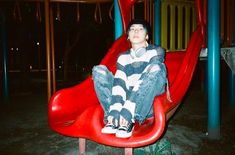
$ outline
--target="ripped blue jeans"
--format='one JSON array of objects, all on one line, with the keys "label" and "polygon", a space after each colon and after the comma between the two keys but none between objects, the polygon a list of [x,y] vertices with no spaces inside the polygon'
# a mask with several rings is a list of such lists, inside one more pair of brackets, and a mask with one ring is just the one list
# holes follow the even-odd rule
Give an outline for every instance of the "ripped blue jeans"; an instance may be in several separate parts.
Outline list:
[{"label": "ripped blue jeans", "polygon": [[[128,100],[132,101],[134,100],[136,104],[134,112],[134,117],[130,117],[130,115],[124,112],[127,110],[121,110],[119,114],[118,113],[119,116],[115,116],[113,117],[119,120],[120,115],[126,119],[128,121],[132,121],[142,123],[146,118],[153,117],[153,108],[152,108],[154,97],[162,94],[165,90],[166,82],[167,82],[166,75],[166,69],[164,64],[162,63],[158,63],[160,64],[156,64],[159,66],[160,70],[152,72],[147,72],[142,75],[142,83],[141,83],[137,92],[129,94],[127,98]],[[106,66],[102,65],[97,65],[99,66],[94,66],[92,70],[92,76],[94,84],[94,87],[98,98],[104,111],[104,120],[106,120],[109,115],[109,107],[114,103],[111,103],[112,99],[112,90],[114,78],[113,74],[108,70]]]}]

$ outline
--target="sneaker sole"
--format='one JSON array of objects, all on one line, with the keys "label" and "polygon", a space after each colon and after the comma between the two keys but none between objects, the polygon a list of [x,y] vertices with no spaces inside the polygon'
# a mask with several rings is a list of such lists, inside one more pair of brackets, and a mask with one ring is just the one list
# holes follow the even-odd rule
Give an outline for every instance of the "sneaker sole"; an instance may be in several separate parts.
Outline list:
[{"label": "sneaker sole", "polygon": [[132,131],[128,133],[123,134],[118,132],[118,130],[115,135],[115,136],[119,138],[127,138],[131,137],[134,129],[134,126],[132,130]]},{"label": "sneaker sole", "polygon": [[101,130],[101,133],[106,134],[116,134],[117,130],[118,129],[110,131]]}]

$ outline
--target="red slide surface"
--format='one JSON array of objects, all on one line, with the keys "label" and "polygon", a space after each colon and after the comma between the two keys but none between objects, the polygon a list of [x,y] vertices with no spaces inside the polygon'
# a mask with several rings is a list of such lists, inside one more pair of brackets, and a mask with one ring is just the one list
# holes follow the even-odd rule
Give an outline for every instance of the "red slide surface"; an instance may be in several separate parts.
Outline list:
[{"label": "red slide surface", "polygon": [[[92,78],[90,76],[84,81],[76,86],[60,90],[53,95],[49,101],[48,114],[48,120],[50,128],[56,132],[63,135],[72,137],[85,138],[102,144],[119,147],[138,147],[150,144],[154,142],[160,138],[165,129],[165,126],[168,119],[175,111],[186,92],[190,84],[198,58],[201,49],[204,44],[202,24],[197,24],[199,25],[192,35],[187,48],[186,51],[168,52],[167,51],[165,61],[168,71],[168,75],[170,86],[170,91],[172,102],[168,101],[165,93],[162,95],[155,98],[154,103],[154,119],[146,120],[142,126],[136,125],[133,136],[127,139],[116,138],[115,135],[102,134],[100,129],[104,126],[103,119],[103,111],[97,98],[94,89]],[[129,44],[126,38],[125,32],[118,40],[116,40],[105,56],[101,63],[105,65],[113,72],[115,73],[117,56],[122,52],[129,48]],[[119,0],[119,4],[123,22],[124,31],[126,30],[126,26],[129,21],[129,12],[131,7],[135,1],[133,0]]]}]

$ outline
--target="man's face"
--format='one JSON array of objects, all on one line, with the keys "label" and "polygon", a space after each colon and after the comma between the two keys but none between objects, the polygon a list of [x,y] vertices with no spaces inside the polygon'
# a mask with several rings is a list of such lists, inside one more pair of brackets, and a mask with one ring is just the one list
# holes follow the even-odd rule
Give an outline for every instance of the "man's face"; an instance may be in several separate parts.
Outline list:
[{"label": "man's face", "polygon": [[142,24],[135,24],[131,25],[128,36],[131,43],[134,44],[141,44],[146,42],[148,36],[147,35],[146,29],[144,28]]}]

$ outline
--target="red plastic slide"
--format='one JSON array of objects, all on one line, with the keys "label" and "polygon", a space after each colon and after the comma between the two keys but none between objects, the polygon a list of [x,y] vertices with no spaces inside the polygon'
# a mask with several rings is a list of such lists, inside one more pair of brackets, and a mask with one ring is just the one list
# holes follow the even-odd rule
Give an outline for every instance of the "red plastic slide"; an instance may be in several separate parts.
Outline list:
[{"label": "red plastic slide", "polygon": [[[89,139],[96,142],[107,145],[119,147],[124,147],[128,148],[144,146],[152,143],[159,139],[164,131],[167,120],[175,111],[186,92],[190,84],[198,58],[201,49],[204,44],[204,36],[202,32],[204,32],[203,24],[201,24],[199,19],[198,27],[192,35],[186,51],[178,52],[167,52],[165,62],[167,67],[170,86],[170,91],[172,102],[168,101],[165,94],[155,98],[154,103],[154,119],[146,120],[144,124],[140,126],[136,126],[132,137],[126,139],[116,138],[115,135],[102,134],[100,129],[104,126],[103,119],[103,112],[95,93],[92,78],[90,77],[80,84],[73,87],[60,90],[51,97],[48,110],[49,124],[50,128],[60,134],[67,136]],[[105,65],[114,73],[116,69],[116,60],[118,55],[129,48],[129,44],[126,38],[126,34],[123,34],[113,45],[109,50],[101,63]],[[119,4],[122,17],[124,30],[126,30],[126,26],[129,21],[129,12],[131,7],[134,3],[134,0],[119,0]],[[199,5],[199,0],[197,1]]]}]

